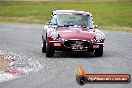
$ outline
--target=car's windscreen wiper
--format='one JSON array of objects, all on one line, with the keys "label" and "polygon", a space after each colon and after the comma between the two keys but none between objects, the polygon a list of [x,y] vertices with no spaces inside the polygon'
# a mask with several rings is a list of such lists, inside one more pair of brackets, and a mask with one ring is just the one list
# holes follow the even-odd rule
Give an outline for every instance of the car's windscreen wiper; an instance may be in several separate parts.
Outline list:
[{"label": "car's windscreen wiper", "polygon": [[87,28],[87,26],[80,26],[83,28]]},{"label": "car's windscreen wiper", "polygon": [[75,25],[59,25],[59,27],[66,27],[73,26]]}]

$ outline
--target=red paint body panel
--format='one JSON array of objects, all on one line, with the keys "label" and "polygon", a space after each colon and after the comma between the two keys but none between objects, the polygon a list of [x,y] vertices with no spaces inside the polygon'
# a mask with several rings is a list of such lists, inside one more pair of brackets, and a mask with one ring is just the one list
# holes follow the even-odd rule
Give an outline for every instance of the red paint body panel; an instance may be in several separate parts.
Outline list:
[{"label": "red paint body panel", "polygon": [[[102,47],[104,42],[104,38],[103,40],[99,42],[101,44],[95,44],[97,43],[94,39],[95,34],[97,33],[99,33],[94,30],[95,29],[90,30],[92,29],[82,28],[76,28],[63,27],[59,27],[55,28],[55,29],[59,36],[58,37],[56,40],[54,40],[50,37],[47,37],[47,42],[53,47],[57,50],[62,51],[73,51],[68,48],[64,46],[66,45],[63,44],[63,40],[85,40],[91,43],[90,44],[90,45],[88,49],[86,50],[89,51],[93,51],[94,50],[93,45],[99,45],[99,47]],[[54,46],[54,43],[58,42],[57,43],[59,42],[61,45],[62,46]]]},{"label": "red paint body panel", "polygon": [[84,28],[72,28],[64,27],[66,28],[60,27],[62,28],[57,28],[58,33],[60,37],[61,38],[67,40],[74,39],[85,40],[89,40],[89,41],[94,38],[95,33],[94,32],[90,32],[90,29]]},{"label": "red paint body panel", "polygon": [[84,40],[88,40],[89,41],[94,38],[94,34],[90,33],[82,32],[76,32],[78,33],[74,32],[59,32],[60,38],[67,40],[73,39]]}]

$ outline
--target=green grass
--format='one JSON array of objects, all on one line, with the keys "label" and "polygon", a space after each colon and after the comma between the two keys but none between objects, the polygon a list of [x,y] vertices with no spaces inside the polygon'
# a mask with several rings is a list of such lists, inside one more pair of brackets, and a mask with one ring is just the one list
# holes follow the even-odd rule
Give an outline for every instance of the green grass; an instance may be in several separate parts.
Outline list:
[{"label": "green grass", "polygon": [[109,29],[116,30],[116,28],[119,28],[121,30],[122,28],[126,28],[123,30],[132,32],[132,1],[118,1],[112,2],[112,1],[110,2],[0,2],[0,22],[9,22],[26,23],[45,24],[49,20],[51,13],[53,10],[62,9],[71,9],[88,11],[92,13],[94,17],[94,22],[98,25],[103,29]]}]

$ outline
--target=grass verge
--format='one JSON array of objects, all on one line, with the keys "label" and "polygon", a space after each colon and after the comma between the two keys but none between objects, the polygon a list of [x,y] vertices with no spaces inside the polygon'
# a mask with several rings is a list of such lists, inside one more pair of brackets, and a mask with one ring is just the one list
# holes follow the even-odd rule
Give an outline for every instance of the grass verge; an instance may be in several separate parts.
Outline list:
[{"label": "grass verge", "polygon": [[62,9],[71,9],[88,11],[92,13],[93,14],[95,23],[99,25],[99,28],[109,30],[121,31],[132,32],[132,1],[123,1],[99,2],[62,2],[55,2],[51,1],[49,2],[45,1],[41,2],[24,2],[6,1],[1,1],[0,4],[0,21],[3,22],[11,22],[20,23],[45,24],[49,20],[51,13],[53,10]]}]

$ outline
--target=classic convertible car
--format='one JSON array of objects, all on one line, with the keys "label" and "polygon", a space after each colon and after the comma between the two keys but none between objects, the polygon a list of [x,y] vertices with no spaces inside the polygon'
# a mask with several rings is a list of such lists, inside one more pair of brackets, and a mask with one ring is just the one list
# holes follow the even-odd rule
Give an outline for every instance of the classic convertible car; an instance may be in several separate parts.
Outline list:
[{"label": "classic convertible car", "polygon": [[53,11],[52,14],[51,19],[48,24],[44,26],[42,34],[42,53],[46,53],[46,57],[53,57],[55,52],[55,51],[72,52],[94,52],[94,55],[97,57],[99,57],[103,55],[103,49],[105,37],[104,33],[97,29],[97,25],[94,25],[92,14],[88,12],[72,10],[55,10],[57,11]]}]

